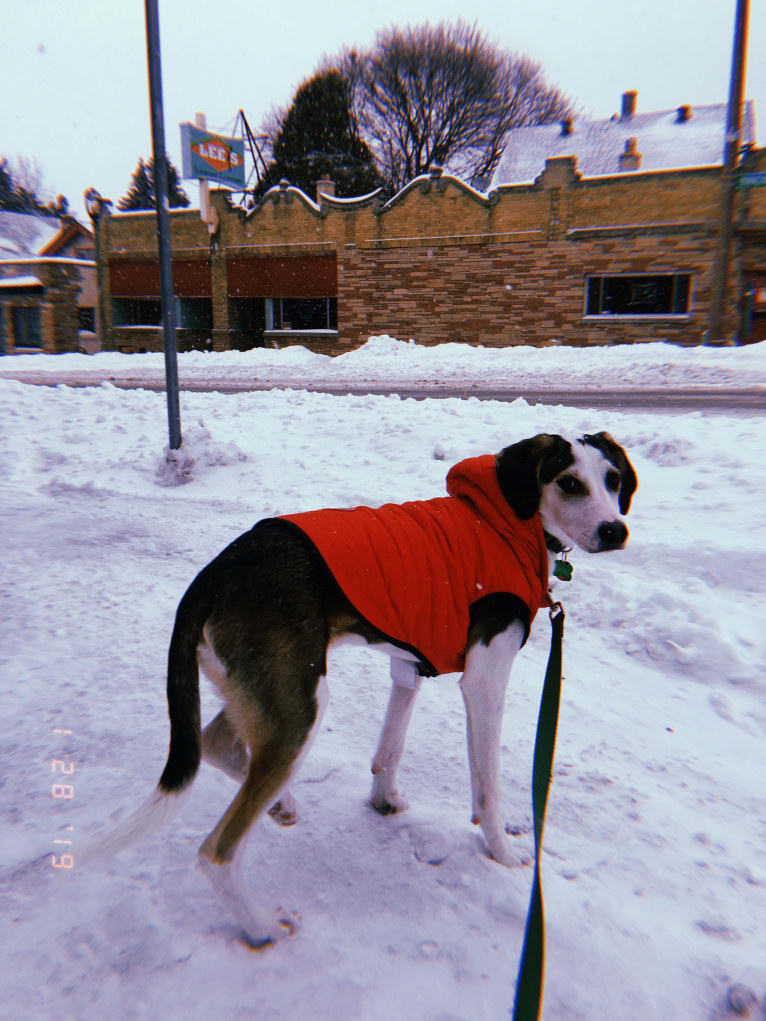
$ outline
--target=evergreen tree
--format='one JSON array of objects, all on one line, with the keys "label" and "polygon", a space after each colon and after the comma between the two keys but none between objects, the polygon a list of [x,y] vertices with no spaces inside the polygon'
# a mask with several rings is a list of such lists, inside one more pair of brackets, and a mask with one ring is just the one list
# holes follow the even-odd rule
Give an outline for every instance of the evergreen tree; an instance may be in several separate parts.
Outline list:
[{"label": "evergreen tree", "polygon": [[336,184],[336,194],[341,197],[367,194],[383,184],[369,148],[359,135],[352,109],[352,88],[348,78],[334,67],[320,72],[300,86],[290,107],[281,119],[278,130],[272,141],[272,161],[255,193],[259,196],[284,178],[313,198],[316,180],[328,175]]},{"label": "evergreen tree", "polygon": [[[154,190],[154,162],[152,158],[146,162],[140,157],[138,164],[133,174],[129,191],[118,201],[118,209],[122,211],[131,210],[156,209]],[[171,161],[167,158],[167,186],[169,206],[172,208],[189,206],[190,202],[180,183],[178,172]]]},{"label": "evergreen tree", "polygon": [[14,180],[5,160],[0,161],[0,209],[10,211],[19,211],[19,203]]},{"label": "evergreen tree", "polygon": [[[38,197],[37,187],[41,186],[42,177],[36,163],[18,158],[16,162],[16,173],[7,159],[0,156],[0,209],[9,211],[48,216],[64,215],[58,211],[62,203],[65,211],[69,207],[65,196],[58,196],[55,203],[45,203]],[[17,178],[21,166],[21,181]]]}]

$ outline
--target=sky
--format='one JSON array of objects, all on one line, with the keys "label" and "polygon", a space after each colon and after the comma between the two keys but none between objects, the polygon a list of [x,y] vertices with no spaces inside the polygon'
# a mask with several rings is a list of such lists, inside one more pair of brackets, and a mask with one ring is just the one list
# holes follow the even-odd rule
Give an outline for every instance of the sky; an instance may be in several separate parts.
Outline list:
[{"label": "sky", "polygon": [[[727,101],[736,0],[642,0],[641,4],[614,0],[382,0],[379,4],[323,5],[296,0],[288,8],[246,0],[219,0],[213,5],[183,0],[159,0],[166,143],[171,160],[181,168],[179,124],[204,111],[210,128],[231,131],[238,109],[243,108],[254,131],[272,107],[288,105],[301,81],[310,76],[322,57],[345,47],[370,46],[378,29],[391,25],[463,19],[476,23],[501,47],[527,54],[540,62],[548,81],[564,89],[585,116],[606,117],[619,110],[622,91],[637,90],[639,112]],[[48,194],[65,193],[75,214],[83,212],[82,193],[92,185],[115,202],[126,192],[138,160],[151,154],[144,12],[142,0],[31,0],[25,5],[15,5],[13,22],[5,18],[0,46],[0,64],[5,85],[0,110],[0,155],[36,159]],[[763,145],[766,111],[766,61],[757,58],[766,51],[766,4],[754,4],[751,11],[745,95],[756,103],[756,139]],[[192,182],[186,188],[195,205],[198,191]]]}]

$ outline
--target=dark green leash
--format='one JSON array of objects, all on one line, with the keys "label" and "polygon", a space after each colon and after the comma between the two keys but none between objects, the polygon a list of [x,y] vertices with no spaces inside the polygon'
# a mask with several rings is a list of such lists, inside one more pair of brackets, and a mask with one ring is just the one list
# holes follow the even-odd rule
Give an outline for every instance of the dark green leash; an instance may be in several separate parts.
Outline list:
[{"label": "dark green leash", "polygon": [[551,603],[549,612],[552,626],[551,643],[540,706],[534,753],[532,791],[535,845],[535,859],[534,876],[513,1011],[513,1021],[538,1021],[542,1004],[545,963],[545,942],[544,909],[540,874],[543,834],[553,762],[559,710],[562,670],[562,646],[565,614],[561,603]]}]

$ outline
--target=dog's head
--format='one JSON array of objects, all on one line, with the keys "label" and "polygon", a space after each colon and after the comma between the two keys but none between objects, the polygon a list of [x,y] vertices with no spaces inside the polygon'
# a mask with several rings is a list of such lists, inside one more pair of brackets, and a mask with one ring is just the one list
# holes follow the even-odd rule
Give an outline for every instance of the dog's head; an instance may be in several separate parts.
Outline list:
[{"label": "dog's head", "polygon": [[564,547],[577,546],[588,553],[624,548],[629,532],[620,516],[628,512],[632,496],[637,487],[637,478],[625,452],[608,433],[602,432],[570,441],[559,435],[541,434],[505,448],[497,457],[497,476],[503,494],[518,517],[526,521],[539,509],[544,530]]}]

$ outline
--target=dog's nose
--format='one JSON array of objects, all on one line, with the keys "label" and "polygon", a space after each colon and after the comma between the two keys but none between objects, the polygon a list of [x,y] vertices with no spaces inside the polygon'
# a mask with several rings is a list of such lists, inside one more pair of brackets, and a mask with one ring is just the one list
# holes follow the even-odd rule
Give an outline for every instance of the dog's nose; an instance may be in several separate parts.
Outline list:
[{"label": "dog's nose", "polygon": [[624,523],[616,519],[615,521],[603,522],[599,525],[597,532],[600,541],[602,550],[613,550],[621,548],[626,542],[628,535],[628,530]]}]

